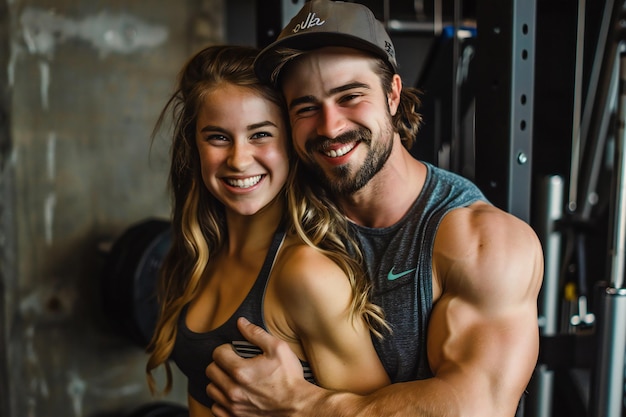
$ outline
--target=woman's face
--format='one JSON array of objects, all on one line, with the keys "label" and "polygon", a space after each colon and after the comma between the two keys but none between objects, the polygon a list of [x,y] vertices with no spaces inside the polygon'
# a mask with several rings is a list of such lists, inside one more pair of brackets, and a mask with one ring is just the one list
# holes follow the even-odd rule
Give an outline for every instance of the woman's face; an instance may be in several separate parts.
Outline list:
[{"label": "woman's face", "polygon": [[200,107],[196,123],[196,144],[199,152],[203,182],[209,191],[230,211],[243,215],[253,215],[273,201],[286,182],[289,170],[287,130],[279,107],[252,89],[224,83],[207,93]]}]

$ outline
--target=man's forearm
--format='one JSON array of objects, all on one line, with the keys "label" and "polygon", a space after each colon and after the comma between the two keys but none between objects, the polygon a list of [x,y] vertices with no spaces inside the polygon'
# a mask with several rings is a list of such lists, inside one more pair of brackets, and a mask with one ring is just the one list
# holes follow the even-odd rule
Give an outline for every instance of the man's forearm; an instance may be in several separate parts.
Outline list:
[{"label": "man's forearm", "polygon": [[331,416],[336,417],[415,417],[460,416],[460,406],[454,391],[445,382],[434,379],[420,381],[413,381],[405,383],[398,383],[382,388],[371,394],[364,396],[343,392],[335,392],[323,390],[309,397],[306,405],[297,416],[302,417]]}]

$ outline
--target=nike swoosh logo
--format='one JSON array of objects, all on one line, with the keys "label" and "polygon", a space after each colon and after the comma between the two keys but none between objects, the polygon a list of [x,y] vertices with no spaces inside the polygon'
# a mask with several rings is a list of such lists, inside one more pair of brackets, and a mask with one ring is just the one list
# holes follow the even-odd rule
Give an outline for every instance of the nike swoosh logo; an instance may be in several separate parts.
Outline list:
[{"label": "nike swoosh logo", "polygon": [[389,281],[393,281],[404,276],[413,272],[417,269],[416,268],[398,273],[397,274],[393,272],[393,266],[392,268],[388,273],[387,278]]}]

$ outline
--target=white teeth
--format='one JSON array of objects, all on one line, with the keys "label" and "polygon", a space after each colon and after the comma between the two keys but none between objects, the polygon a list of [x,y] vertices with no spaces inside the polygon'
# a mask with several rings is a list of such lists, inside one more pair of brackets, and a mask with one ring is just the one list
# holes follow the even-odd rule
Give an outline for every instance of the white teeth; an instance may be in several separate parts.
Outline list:
[{"label": "white teeth", "polygon": [[326,155],[330,157],[339,157],[344,155],[350,151],[354,148],[354,144],[349,144],[347,145],[342,147],[338,149],[325,152]]},{"label": "white teeth", "polygon": [[247,188],[251,187],[255,185],[259,182],[262,177],[261,175],[257,175],[257,176],[250,177],[245,179],[226,179],[225,181],[231,186],[241,188]]}]

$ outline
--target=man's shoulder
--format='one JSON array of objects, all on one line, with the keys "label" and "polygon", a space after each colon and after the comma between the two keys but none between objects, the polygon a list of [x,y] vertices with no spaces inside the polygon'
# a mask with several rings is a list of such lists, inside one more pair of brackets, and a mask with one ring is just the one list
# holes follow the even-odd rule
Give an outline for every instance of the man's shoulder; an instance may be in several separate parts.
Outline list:
[{"label": "man's shoulder", "polygon": [[528,238],[537,239],[534,231],[529,224],[509,213],[491,204],[486,201],[478,200],[464,207],[460,207],[449,212],[444,218],[440,227],[443,232],[458,238],[462,236],[469,240],[476,239],[481,240],[485,239],[492,240],[500,238],[514,239],[523,238]]},{"label": "man's shoulder", "polygon": [[[509,270],[516,269],[522,271],[528,268],[533,269],[542,264],[542,254],[540,242],[536,234],[530,225],[509,213],[494,206],[483,202],[477,202],[467,207],[454,210],[443,220],[435,242],[435,262],[439,262],[439,269],[444,271],[452,267],[467,271],[468,276],[486,277],[491,276],[497,279],[497,275],[504,273]],[[529,269],[529,274],[534,275]]]}]

